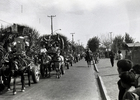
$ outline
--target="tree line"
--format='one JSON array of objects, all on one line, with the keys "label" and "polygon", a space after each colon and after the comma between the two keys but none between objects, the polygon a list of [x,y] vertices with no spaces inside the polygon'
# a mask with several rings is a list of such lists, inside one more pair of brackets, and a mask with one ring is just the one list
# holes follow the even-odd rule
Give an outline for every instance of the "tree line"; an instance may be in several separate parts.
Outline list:
[{"label": "tree line", "polygon": [[127,33],[125,33],[125,36],[117,35],[117,37],[116,35],[114,39],[104,38],[100,39],[99,37],[95,36],[94,36],[87,41],[87,48],[91,48],[89,49],[93,52],[97,52],[103,47],[100,47],[100,44],[104,45],[104,49],[105,47],[108,51],[110,49],[114,51],[115,52],[119,51],[117,50],[125,49],[126,47],[126,43],[134,43],[134,38],[133,38]]}]

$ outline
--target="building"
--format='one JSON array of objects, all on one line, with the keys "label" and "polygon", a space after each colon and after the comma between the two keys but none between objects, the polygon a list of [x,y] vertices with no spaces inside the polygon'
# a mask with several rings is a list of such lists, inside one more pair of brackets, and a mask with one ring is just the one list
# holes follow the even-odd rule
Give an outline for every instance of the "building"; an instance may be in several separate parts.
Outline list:
[{"label": "building", "polygon": [[126,58],[132,60],[134,64],[140,64],[140,43],[136,42],[137,43],[128,43],[126,44],[128,48],[126,51],[125,59]]}]

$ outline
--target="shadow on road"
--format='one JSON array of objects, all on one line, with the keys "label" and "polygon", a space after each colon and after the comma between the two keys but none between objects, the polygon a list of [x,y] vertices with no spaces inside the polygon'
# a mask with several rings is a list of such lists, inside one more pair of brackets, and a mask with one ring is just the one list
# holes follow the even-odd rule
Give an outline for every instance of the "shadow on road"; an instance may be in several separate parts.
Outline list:
[{"label": "shadow on road", "polygon": [[110,74],[108,75],[101,75],[102,77],[111,76],[115,76],[119,74]]},{"label": "shadow on road", "polygon": [[76,66],[74,67],[81,68],[87,68],[89,66]]},{"label": "shadow on road", "polygon": [[103,67],[98,67],[98,69],[101,69],[110,68],[110,66],[107,66]]}]

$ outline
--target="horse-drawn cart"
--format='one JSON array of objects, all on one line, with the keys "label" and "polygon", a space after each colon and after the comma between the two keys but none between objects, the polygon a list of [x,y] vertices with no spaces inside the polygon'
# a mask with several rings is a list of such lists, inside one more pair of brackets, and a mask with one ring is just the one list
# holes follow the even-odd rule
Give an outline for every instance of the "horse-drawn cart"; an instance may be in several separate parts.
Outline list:
[{"label": "horse-drawn cart", "polygon": [[[3,43],[2,47],[6,46],[5,47],[2,52],[3,54],[3,58],[8,58],[9,62],[5,62],[5,61],[1,64],[0,75],[2,82],[3,80],[3,85],[9,88],[10,89],[11,76],[12,78],[13,76],[13,94],[16,94],[16,87],[15,89],[16,82],[16,78],[19,76],[21,76],[22,87],[22,91],[24,91],[25,88],[24,77],[27,72],[28,76],[28,79],[29,83],[28,83],[30,86],[30,79],[29,77],[31,76],[34,83],[38,83],[40,79],[40,64],[37,63],[37,58],[34,56],[38,54],[34,52],[36,51],[35,50],[31,50],[32,48],[30,47],[36,47],[34,46],[33,46],[33,41],[32,41],[29,39],[27,39],[31,41],[27,41],[25,40],[29,37],[25,35],[18,35],[21,33],[12,33],[12,32],[5,36],[6,38],[2,41]],[[27,42],[31,42],[29,43],[32,44],[32,45],[28,45]],[[2,88],[0,92],[3,91]],[[0,59],[1,61],[2,59],[2,58]],[[9,67],[6,67],[7,66]]]},{"label": "horse-drawn cart", "polygon": [[20,54],[25,53],[23,55],[27,58],[29,59],[26,59],[26,62],[28,62],[28,65],[26,65],[30,67],[30,70],[33,82],[36,83],[38,83],[40,79],[40,63],[39,65],[36,61],[38,58],[37,59],[35,55],[26,55],[25,52],[26,54],[25,47],[25,42],[26,42],[24,37],[20,38],[22,37],[18,37],[14,40],[17,42],[16,50],[18,50],[16,52]]}]

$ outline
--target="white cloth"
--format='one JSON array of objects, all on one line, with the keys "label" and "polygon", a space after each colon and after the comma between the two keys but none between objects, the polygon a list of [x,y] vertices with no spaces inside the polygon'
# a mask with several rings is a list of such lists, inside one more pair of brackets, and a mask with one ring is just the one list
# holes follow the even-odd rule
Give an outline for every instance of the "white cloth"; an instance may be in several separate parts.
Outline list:
[{"label": "white cloth", "polygon": [[60,55],[62,63],[63,65],[64,63],[64,57],[61,55]]}]

